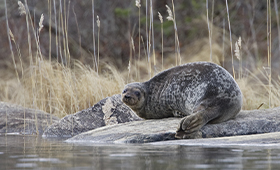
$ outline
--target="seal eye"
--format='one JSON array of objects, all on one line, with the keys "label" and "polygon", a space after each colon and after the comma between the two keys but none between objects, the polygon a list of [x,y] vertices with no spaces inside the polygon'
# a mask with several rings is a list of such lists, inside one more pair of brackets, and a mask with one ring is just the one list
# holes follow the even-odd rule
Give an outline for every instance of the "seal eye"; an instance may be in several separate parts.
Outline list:
[{"label": "seal eye", "polygon": [[124,89],[126,90],[123,90],[122,94],[123,92],[123,94],[127,92],[127,89]]},{"label": "seal eye", "polygon": [[140,96],[140,92],[136,91],[135,90],[134,94],[139,97]]}]

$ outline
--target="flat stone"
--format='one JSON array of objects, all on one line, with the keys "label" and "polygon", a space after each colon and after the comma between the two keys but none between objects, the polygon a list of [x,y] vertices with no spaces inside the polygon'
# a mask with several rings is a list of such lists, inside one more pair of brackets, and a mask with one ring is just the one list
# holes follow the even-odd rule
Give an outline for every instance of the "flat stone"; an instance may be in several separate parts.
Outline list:
[{"label": "flat stone", "polygon": [[60,119],[57,117],[42,111],[33,109],[25,108],[21,106],[16,105],[3,102],[0,102],[0,134],[7,134],[11,133],[18,134],[26,134],[30,135],[35,134],[42,135],[44,131],[47,127],[53,123],[57,122]]},{"label": "flat stone", "polygon": [[[115,125],[108,126],[89,131],[78,135],[66,140],[66,142],[71,142],[114,143],[146,143],[151,142],[171,140],[175,140],[175,133],[180,120],[179,118],[169,118],[165,119],[160,119],[146,120]],[[236,117],[236,118],[223,123],[215,124],[208,124],[201,129],[202,137],[205,138],[232,136],[243,135],[258,134],[274,132],[280,132],[280,107],[277,108],[261,110],[241,111]]]},{"label": "flat stone", "polygon": [[108,97],[100,101],[92,107],[78,112],[74,114],[68,115],[63,118],[56,123],[53,124],[46,129],[42,136],[45,138],[69,138],[84,132],[92,130],[100,127],[122,123],[126,122],[143,120],[137,116],[131,109],[122,102],[120,94],[110,97]]},{"label": "flat stone", "polygon": [[102,127],[100,128],[83,133],[67,140],[67,142],[82,142],[105,143],[144,143],[158,141],[171,140],[175,138],[175,132],[177,127],[180,120],[179,118],[167,118],[165,119],[160,119],[146,120],[134,122],[125,123],[121,124]]}]

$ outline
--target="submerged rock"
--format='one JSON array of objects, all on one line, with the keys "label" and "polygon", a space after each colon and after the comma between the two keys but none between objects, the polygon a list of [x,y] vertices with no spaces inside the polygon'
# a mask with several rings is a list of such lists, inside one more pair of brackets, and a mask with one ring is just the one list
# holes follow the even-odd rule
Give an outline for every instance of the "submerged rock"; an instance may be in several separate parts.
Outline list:
[{"label": "submerged rock", "polygon": [[235,136],[225,137],[209,138],[182,140],[173,140],[157,142],[150,143],[150,144],[155,145],[175,145],[194,146],[206,146],[217,147],[242,146],[248,147],[249,146],[253,147],[268,146],[275,148],[279,148],[280,146],[280,132],[272,132],[270,133],[259,134],[249,135]]},{"label": "submerged rock", "polygon": [[[180,120],[179,118],[169,118],[165,119],[157,119],[134,122],[132,122],[104,127],[89,131],[78,135],[65,141],[67,142],[80,142],[107,143],[143,143],[159,141],[171,140],[175,140],[175,133]],[[202,136],[204,138],[219,137],[230,136],[242,135],[257,134],[273,132],[280,132],[280,107],[277,108],[262,110],[241,111],[236,117],[236,118],[222,123],[216,124],[208,124],[204,126],[201,130]]]},{"label": "submerged rock", "polygon": [[33,109],[25,108],[17,105],[1,102],[0,103],[0,133],[6,134],[10,133],[21,134],[29,134],[27,135],[36,134],[42,135],[42,134],[47,127],[53,123],[57,122],[60,119],[57,117],[42,111]]},{"label": "submerged rock", "polygon": [[47,128],[43,134],[43,138],[61,137],[59,138],[69,138],[79,134],[83,132],[89,131],[100,127],[108,125],[112,125],[127,122],[141,120],[132,110],[121,101],[121,95],[114,95],[114,96],[106,98],[100,101],[92,107],[78,112],[74,114],[66,116],[57,122]]}]

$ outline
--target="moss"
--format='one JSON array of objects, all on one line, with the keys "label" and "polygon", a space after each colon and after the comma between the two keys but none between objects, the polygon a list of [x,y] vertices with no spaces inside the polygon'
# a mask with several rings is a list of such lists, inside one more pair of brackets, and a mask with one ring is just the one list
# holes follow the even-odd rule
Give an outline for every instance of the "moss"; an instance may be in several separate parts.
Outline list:
[{"label": "moss", "polygon": [[200,2],[202,1],[192,0],[191,2],[193,9],[198,10],[202,8],[202,4],[204,4]]},{"label": "moss", "polygon": [[191,23],[193,18],[191,17],[185,17],[185,23]]},{"label": "moss", "polygon": [[[146,21],[147,17],[143,16],[141,16],[140,21],[141,26],[142,24],[146,24]],[[148,21],[149,23],[149,19],[148,17]]]},{"label": "moss", "polygon": [[116,16],[125,18],[129,16],[131,12],[131,9],[117,8],[114,10],[114,12]]},{"label": "moss", "polygon": [[173,22],[171,21],[167,21],[163,22],[163,25],[164,35],[168,36],[172,34],[174,34],[174,29]]}]

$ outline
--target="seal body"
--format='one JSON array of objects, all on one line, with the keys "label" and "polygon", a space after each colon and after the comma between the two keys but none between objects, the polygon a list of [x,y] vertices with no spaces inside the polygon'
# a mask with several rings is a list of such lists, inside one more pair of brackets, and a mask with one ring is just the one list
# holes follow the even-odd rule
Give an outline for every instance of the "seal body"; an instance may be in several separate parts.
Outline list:
[{"label": "seal body", "polygon": [[217,123],[229,120],[234,117],[241,110],[242,102],[242,94],[237,84],[229,72],[216,64],[207,62],[194,62],[172,68],[159,73],[148,81],[141,83],[133,83],[126,85],[122,94],[122,101],[130,107],[140,117],[146,119],[157,119],[171,117],[184,117],[181,121],[178,129],[176,135],[177,138],[196,138],[200,137],[199,129],[207,123]]}]

